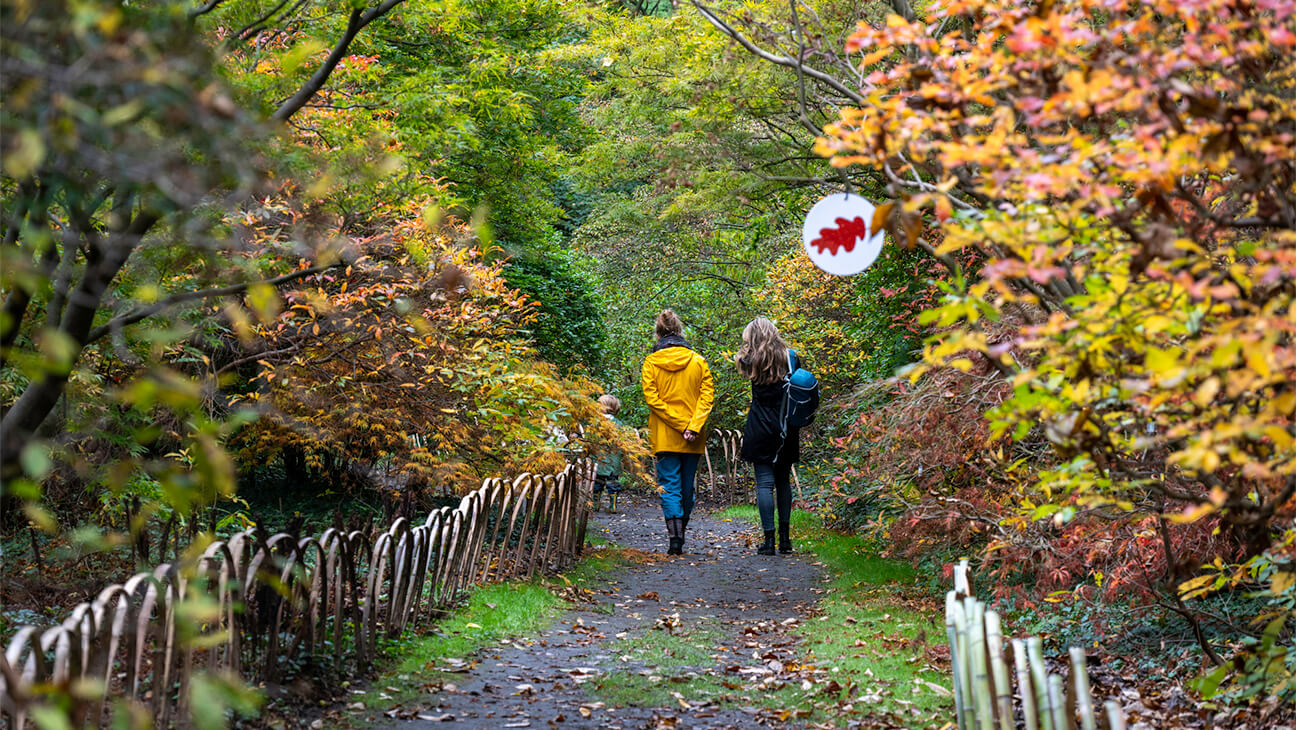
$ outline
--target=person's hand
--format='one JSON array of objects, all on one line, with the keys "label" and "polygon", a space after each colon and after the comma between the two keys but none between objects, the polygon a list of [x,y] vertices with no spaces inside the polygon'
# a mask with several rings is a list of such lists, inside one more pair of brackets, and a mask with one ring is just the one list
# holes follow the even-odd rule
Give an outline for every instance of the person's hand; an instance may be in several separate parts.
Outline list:
[{"label": "person's hand", "polygon": [[690,443],[694,441],[698,438],[698,434],[694,431],[690,430],[685,430],[682,435],[685,440]]}]

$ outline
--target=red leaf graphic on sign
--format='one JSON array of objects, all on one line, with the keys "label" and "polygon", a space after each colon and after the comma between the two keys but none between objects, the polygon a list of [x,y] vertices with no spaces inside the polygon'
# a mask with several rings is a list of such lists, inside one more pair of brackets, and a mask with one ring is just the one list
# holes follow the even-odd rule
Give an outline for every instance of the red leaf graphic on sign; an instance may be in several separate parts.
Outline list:
[{"label": "red leaf graphic on sign", "polygon": [[857,241],[868,237],[868,223],[858,216],[852,219],[837,217],[834,221],[837,227],[824,227],[819,232],[819,237],[812,240],[811,245],[817,247],[821,254],[827,251],[836,256],[840,249],[850,253],[854,248]]}]

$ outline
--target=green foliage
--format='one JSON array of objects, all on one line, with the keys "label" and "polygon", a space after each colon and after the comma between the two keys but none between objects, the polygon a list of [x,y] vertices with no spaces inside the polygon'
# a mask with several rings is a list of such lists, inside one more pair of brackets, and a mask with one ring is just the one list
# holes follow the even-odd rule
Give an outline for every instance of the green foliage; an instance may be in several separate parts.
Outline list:
[{"label": "green foliage", "polygon": [[800,250],[781,258],[769,268],[767,288],[760,295],[782,328],[808,353],[814,353],[813,366],[823,388],[840,393],[859,383],[889,378],[901,367],[912,362],[919,351],[925,330],[915,313],[923,307],[935,303],[937,291],[928,281],[941,275],[931,259],[921,253],[888,245],[871,268],[852,277],[835,277],[818,270]]},{"label": "green foliage", "polygon": [[265,699],[259,692],[248,687],[238,677],[208,672],[199,672],[190,681],[188,690],[190,694],[189,705],[195,709],[193,716],[194,725],[200,730],[220,730],[229,726],[234,719],[254,717]]},{"label": "green foliage", "polygon": [[[40,490],[33,488],[52,473],[34,443],[61,432],[92,434],[112,424],[110,447],[143,456],[135,444],[152,445],[165,435],[168,443],[147,453],[156,459],[184,440],[208,443],[219,428],[204,411],[200,389],[175,369],[155,367],[188,330],[159,325],[137,339],[122,330],[145,317],[170,289],[195,290],[209,277],[239,275],[219,253],[222,230],[214,200],[248,193],[258,173],[248,142],[263,136],[260,124],[237,108],[213,75],[211,50],[199,40],[179,7],[92,2],[76,3],[4,4],[4,105],[0,120],[5,155],[2,212],[0,347],[3,477],[7,488],[34,500]],[[191,504],[227,489],[226,472],[203,447],[193,463],[208,470],[198,493],[183,496]],[[6,502],[0,521],[8,522],[13,503]],[[78,74],[78,84],[67,84],[68,73]],[[76,459],[65,453],[57,460],[63,464]],[[65,407],[53,415],[61,397]]]},{"label": "green foliage", "polygon": [[[1289,703],[1296,701],[1296,653],[1290,645],[1292,616],[1296,611],[1296,561],[1289,557],[1274,558],[1267,555],[1254,557],[1246,567],[1252,577],[1268,587],[1263,590],[1250,592],[1248,597],[1260,604],[1258,610],[1235,612],[1241,616],[1253,615],[1252,627],[1259,630],[1240,639],[1244,650],[1234,662],[1216,668],[1196,678],[1195,688],[1208,698],[1219,697],[1230,702],[1251,702],[1271,695]],[[1287,545],[1291,544],[1293,530],[1287,530]],[[1222,586],[1230,581],[1222,574],[1219,579]],[[1204,601],[1207,606],[1217,602],[1210,597]]]},{"label": "green foliage", "polygon": [[[586,128],[577,113],[591,63],[571,48],[589,18],[603,17],[598,10],[554,0],[454,0],[444,3],[407,3],[398,8],[379,33],[359,37],[319,98],[298,115],[300,133],[275,154],[287,175],[318,179],[311,191],[328,189],[322,205],[342,219],[342,230],[381,229],[385,219],[422,213],[409,208],[409,201],[431,199],[440,215],[484,221],[484,237],[502,247],[513,260],[507,279],[539,302],[543,316],[532,332],[543,352],[564,367],[580,361],[592,367],[599,361],[599,313],[556,242],[566,223],[562,177],[566,156],[577,153],[586,140]],[[226,70],[249,100],[281,98],[304,71],[291,69],[302,47],[314,48],[335,34],[340,15],[316,27],[292,27],[291,40],[252,45],[227,40]],[[247,5],[235,3],[204,21],[216,31],[241,19]]]},{"label": "green foliage", "polygon": [[525,253],[511,258],[503,271],[504,281],[539,303],[539,311],[530,331],[541,357],[563,369],[569,369],[579,364],[594,372],[600,367],[604,351],[606,335],[601,311],[592,289],[592,283],[571,264],[571,254],[557,249],[544,254]]},{"label": "green foliage", "polygon": [[745,406],[746,388],[726,361],[737,344],[737,335],[756,310],[753,292],[761,286],[765,261],[783,248],[770,237],[772,229],[793,224],[777,202],[762,200],[769,188],[757,177],[740,171],[744,161],[777,150],[751,129],[746,116],[726,99],[741,86],[744,97],[758,98],[749,92],[766,81],[772,87],[780,76],[742,58],[724,58],[725,43],[692,11],[665,17],[622,18],[592,26],[585,54],[600,61],[585,109],[597,137],[584,151],[573,176],[599,202],[596,210],[574,235],[575,246],[590,257],[609,324],[605,381],[622,400],[631,423],[647,420],[638,385],[639,369],[653,341],[652,319],[661,308],[672,307],[683,317],[688,339],[711,363],[718,396],[712,423],[734,426]]},{"label": "green foliage", "polygon": [[[838,174],[808,152],[813,139],[798,113],[798,79],[793,70],[775,67],[735,48],[694,9],[662,17],[647,15],[592,25],[582,54],[599,61],[584,108],[594,133],[572,176],[599,205],[574,235],[574,246],[590,257],[608,323],[608,351],[602,379],[624,403],[630,420],[647,418],[638,387],[639,368],[653,341],[653,315],[669,306],[682,316],[690,342],[711,362],[717,392],[713,425],[738,426],[748,403],[748,386],[730,364],[744,325],[759,313],[772,317],[817,372],[825,371],[830,392],[907,362],[915,335],[907,322],[896,323],[925,285],[926,266],[914,270],[915,256],[888,257],[877,270],[855,281],[816,274],[799,249],[802,215],[819,196],[839,189]],[[750,3],[733,9],[738,24],[771,36],[790,23],[786,4]],[[876,8],[814,3],[812,8],[826,29],[846,30]],[[868,173],[854,180],[877,188]]]}]

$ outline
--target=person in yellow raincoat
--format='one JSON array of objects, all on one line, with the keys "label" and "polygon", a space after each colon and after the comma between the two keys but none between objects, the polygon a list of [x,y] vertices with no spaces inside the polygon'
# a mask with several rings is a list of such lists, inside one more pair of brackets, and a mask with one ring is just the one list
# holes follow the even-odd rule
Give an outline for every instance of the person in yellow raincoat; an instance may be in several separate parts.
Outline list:
[{"label": "person in yellow raincoat", "polygon": [[705,448],[705,426],[713,405],[714,389],[711,373],[705,359],[694,351],[683,337],[683,326],[678,316],[670,309],[660,313],[656,322],[657,341],[652,352],[645,360],[642,372],[642,390],[649,409],[649,440],[656,459],[656,477],[669,540],[668,554],[682,554],[686,530],[694,502],[695,479],[699,460]]}]

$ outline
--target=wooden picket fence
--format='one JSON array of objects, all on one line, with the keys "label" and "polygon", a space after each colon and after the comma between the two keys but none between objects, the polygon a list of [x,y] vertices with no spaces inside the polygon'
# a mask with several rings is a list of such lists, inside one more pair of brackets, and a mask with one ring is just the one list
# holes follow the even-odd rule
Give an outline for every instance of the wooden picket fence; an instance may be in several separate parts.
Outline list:
[{"label": "wooden picket fence", "polygon": [[[537,571],[562,570],[574,563],[582,546],[594,471],[593,462],[581,461],[554,475],[523,474],[511,482],[491,478],[455,506],[436,510],[417,526],[402,516],[377,535],[328,529],[317,537],[296,538],[282,533],[267,538],[250,530],[209,545],[193,567],[165,564],[105,589],[92,601],[78,605],[62,623],[50,628],[24,626],[13,636],[0,660],[0,714],[14,730],[25,728],[37,685],[89,680],[103,692],[73,708],[73,727],[96,726],[108,721],[108,698],[132,698],[147,705],[160,728],[187,722],[190,680],[198,670],[226,670],[251,681],[275,682],[303,661],[315,660],[341,668],[344,657],[363,667],[373,659],[380,637],[394,638],[413,625],[436,618],[475,584],[533,576]],[[186,607],[204,600],[211,610],[197,618]]]},{"label": "wooden picket fence", "polygon": [[[968,561],[964,560],[954,570],[954,588],[946,595],[946,627],[950,647],[956,717],[959,730],[1013,730],[1018,727],[1034,730],[1096,730],[1100,727],[1091,692],[1084,650],[1078,646],[1070,649],[1070,685],[1066,684],[1060,675],[1048,673],[1039,637],[1013,638],[1006,647],[999,615],[973,596],[968,571]],[[1126,719],[1123,710],[1116,702],[1109,700],[1104,705],[1103,726],[1111,730],[1126,730]],[[1011,647],[1012,664],[1008,662],[1006,650]]]},{"label": "wooden picket fence", "polygon": [[[707,448],[704,453],[706,467],[708,472],[707,495],[708,501],[717,505],[743,504],[754,501],[754,492],[751,488],[751,480],[747,477],[749,470],[744,470],[740,455],[743,439],[742,430],[724,429],[716,429],[709,433]],[[723,459],[718,458],[712,463],[711,450],[713,445],[717,447]]]},{"label": "wooden picket fence", "polygon": [[[726,429],[712,429],[707,432],[707,444],[703,452],[703,465],[708,473],[705,481],[698,477],[696,496],[698,503],[706,503],[710,506],[726,506],[736,504],[754,503],[755,495],[749,469],[744,469],[740,455],[744,433],[740,430]],[[648,441],[647,429],[640,429],[636,432],[644,441]],[[719,452],[713,459],[713,448]]]}]

